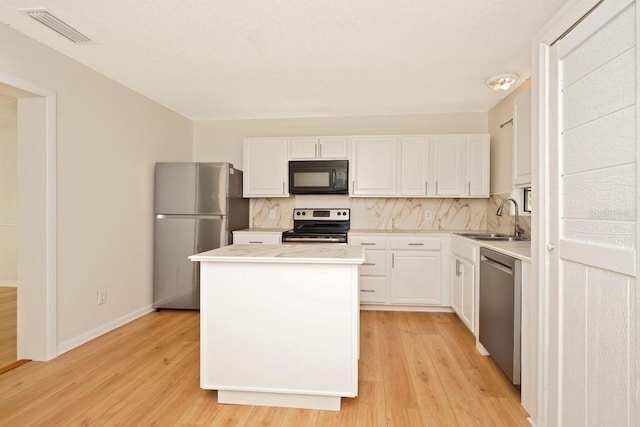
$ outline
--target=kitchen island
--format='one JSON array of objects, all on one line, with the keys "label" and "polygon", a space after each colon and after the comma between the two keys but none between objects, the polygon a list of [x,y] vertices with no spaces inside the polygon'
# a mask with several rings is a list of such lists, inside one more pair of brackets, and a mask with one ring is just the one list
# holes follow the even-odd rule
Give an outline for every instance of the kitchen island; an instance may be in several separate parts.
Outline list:
[{"label": "kitchen island", "polygon": [[190,256],[191,261],[200,261],[201,281],[201,310],[200,319],[201,355],[200,384],[203,389],[218,390],[218,403],[224,403],[334,410],[340,410],[341,397],[356,397],[358,388],[359,315],[358,265],[364,263],[364,250],[360,247],[330,244],[272,245],[246,245],[229,246]]}]

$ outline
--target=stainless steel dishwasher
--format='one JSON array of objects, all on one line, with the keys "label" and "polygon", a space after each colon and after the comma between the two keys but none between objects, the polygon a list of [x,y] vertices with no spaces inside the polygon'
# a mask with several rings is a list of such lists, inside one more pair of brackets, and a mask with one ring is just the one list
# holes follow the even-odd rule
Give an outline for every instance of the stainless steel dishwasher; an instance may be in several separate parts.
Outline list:
[{"label": "stainless steel dishwasher", "polygon": [[521,264],[520,260],[486,248],[480,248],[479,310],[479,341],[513,384],[519,388],[520,383],[521,323]]}]

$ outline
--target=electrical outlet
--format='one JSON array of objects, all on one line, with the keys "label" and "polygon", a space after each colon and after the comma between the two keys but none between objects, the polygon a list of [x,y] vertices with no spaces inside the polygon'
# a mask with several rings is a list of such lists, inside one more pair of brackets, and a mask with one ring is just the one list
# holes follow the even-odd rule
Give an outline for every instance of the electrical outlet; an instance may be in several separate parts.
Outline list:
[{"label": "electrical outlet", "polygon": [[424,213],[424,219],[427,220],[431,220],[432,218],[432,211],[428,210],[425,210]]},{"label": "electrical outlet", "polygon": [[100,305],[106,303],[107,299],[106,290],[98,290],[97,293],[97,304]]},{"label": "electrical outlet", "polygon": [[275,209],[271,209],[269,212],[269,219],[276,219],[276,211]]}]

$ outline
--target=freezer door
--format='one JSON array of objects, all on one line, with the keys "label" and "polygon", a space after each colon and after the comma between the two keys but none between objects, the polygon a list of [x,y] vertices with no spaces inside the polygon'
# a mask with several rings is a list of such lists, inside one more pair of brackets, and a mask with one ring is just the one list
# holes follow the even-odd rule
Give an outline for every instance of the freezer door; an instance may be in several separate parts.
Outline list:
[{"label": "freezer door", "polygon": [[181,216],[155,218],[154,259],[154,276],[153,295],[155,308],[186,309],[199,309],[199,263],[189,261],[188,256],[227,245],[226,226],[226,217],[213,217],[209,218]]},{"label": "freezer door", "polygon": [[226,197],[228,184],[228,177],[230,165],[226,163],[157,163],[155,170],[155,202],[154,213],[159,214],[179,214],[183,215],[198,214],[227,214],[227,201]]}]

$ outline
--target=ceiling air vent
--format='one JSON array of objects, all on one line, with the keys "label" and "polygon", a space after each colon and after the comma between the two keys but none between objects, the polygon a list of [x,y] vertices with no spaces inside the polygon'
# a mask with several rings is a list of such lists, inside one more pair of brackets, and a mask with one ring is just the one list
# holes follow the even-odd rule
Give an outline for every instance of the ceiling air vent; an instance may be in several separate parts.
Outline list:
[{"label": "ceiling air vent", "polygon": [[22,12],[51,29],[75,43],[89,43],[93,41],[88,37],[53,15],[45,9],[40,8],[38,9],[25,9],[19,10]]}]

